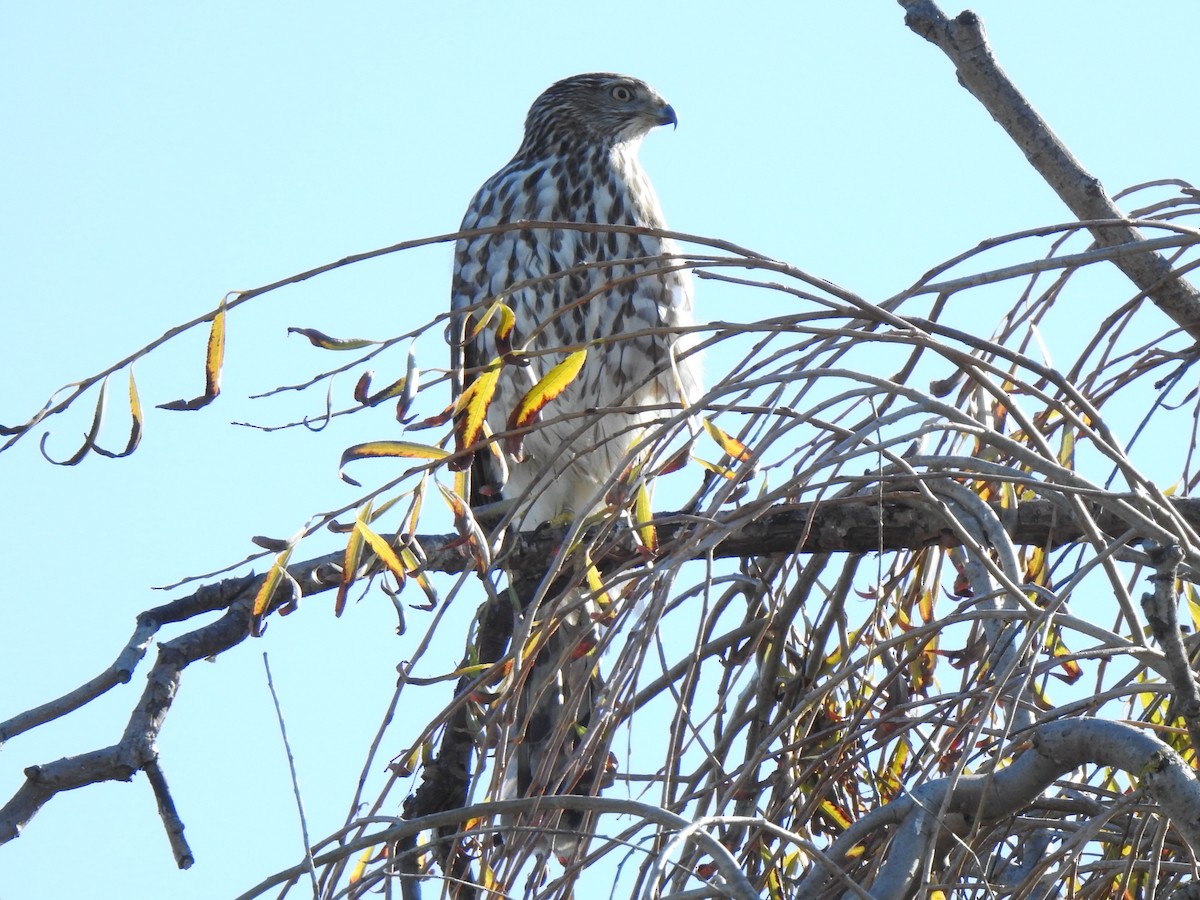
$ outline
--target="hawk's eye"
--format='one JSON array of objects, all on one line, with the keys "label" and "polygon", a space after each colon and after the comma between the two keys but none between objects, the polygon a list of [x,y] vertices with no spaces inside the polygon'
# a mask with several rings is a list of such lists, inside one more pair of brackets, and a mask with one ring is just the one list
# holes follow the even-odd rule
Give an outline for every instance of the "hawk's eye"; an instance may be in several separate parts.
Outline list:
[{"label": "hawk's eye", "polygon": [[624,85],[617,85],[611,89],[611,96],[619,102],[628,102],[633,99],[633,91],[628,87]]}]

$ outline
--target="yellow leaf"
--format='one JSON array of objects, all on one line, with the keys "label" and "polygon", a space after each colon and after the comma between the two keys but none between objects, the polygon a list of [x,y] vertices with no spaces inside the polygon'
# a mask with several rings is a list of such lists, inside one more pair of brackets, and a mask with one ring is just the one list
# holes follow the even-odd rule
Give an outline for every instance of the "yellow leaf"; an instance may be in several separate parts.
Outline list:
[{"label": "yellow leaf", "polygon": [[129,400],[132,419],[132,425],[130,439],[124,455],[128,455],[135,449],[140,440],[142,430],[143,416],[140,400],[135,381],[132,365],[129,374]]},{"label": "yellow leaf", "polygon": [[354,866],[349,876],[349,884],[357,883],[363,877],[374,852],[374,847],[368,847],[362,854]]},{"label": "yellow leaf", "polygon": [[589,588],[594,592],[597,605],[602,610],[608,608],[612,602],[606,590],[598,568],[593,564],[589,556],[585,553],[585,575]]},{"label": "yellow leaf", "polygon": [[355,522],[355,527],[372,551],[402,583],[407,578],[407,571],[399,558],[387,541],[371,529],[361,520],[361,519]]},{"label": "yellow leaf", "polygon": [[355,580],[365,539],[364,529],[365,522],[369,520],[371,504],[367,503],[360,511],[356,519],[355,526],[350,534],[344,554],[340,581],[335,601],[335,616],[340,617],[344,610],[349,589]]},{"label": "yellow leaf", "polygon": [[736,472],[730,468],[711,463],[699,457],[692,456],[692,459],[708,471],[728,480],[734,480],[736,477]]},{"label": "yellow leaf", "polygon": [[1075,438],[1074,432],[1069,428],[1064,428],[1062,435],[1060,450],[1058,456],[1059,462],[1067,468],[1071,470],[1075,469],[1074,462]]},{"label": "yellow leaf", "polygon": [[279,583],[283,579],[293,548],[290,546],[282,552],[278,554],[271,568],[268,572],[255,598],[252,610],[252,616],[256,619],[260,618],[266,611]]},{"label": "yellow leaf", "polygon": [[739,461],[747,461],[750,457],[750,451],[744,444],[732,436],[708,419],[703,419],[702,423],[704,428],[725,453],[732,458]]},{"label": "yellow leaf", "polygon": [[[560,395],[576,378],[584,365],[587,355],[586,347],[568,355],[551,369],[529,390],[512,411],[508,421],[508,430],[523,429],[535,422],[546,405]],[[508,440],[510,454],[520,459],[520,446],[522,439],[519,435]]]},{"label": "yellow leaf", "polygon": [[220,380],[225,346],[226,324],[226,303],[227,296],[220,303],[213,317],[206,349],[205,370],[205,390],[202,395],[191,400],[177,400],[157,405],[161,409],[175,411],[190,411],[199,409],[208,405],[218,396],[220,389]]},{"label": "yellow leaf", "polygon": [[918,608],[923,622],[927,624],[934,620],[935,595],[932,589],[922,591],[918,604]]},{"label": "yellow leaf", "polygon": [[851,821],[848,815],[837,805],[833,802],[827,799],[820,803],[819,808],[827,815],[843,830],[850,827]]},{"label": "yellow leaf", "polygon": [[342,463],[357,459],[394,457],[435,460],[441,460],[450,455],[448,451],[435,446],[403,441],[375,441],[352,446],[343,452]]},{"label": "yellow leaf", "polygon": [[651,522],[653,515],[650,502],[650,493],[644,480],[639,486],[636,494],[634,506],[634,526],[643,545],[652,553],[656,553],[659,548],[656,529]]},{"label": "yellow leaf", "polygon": [[515,315],[508,305],[498,301],[497,310],[499,317],[495,337],[498,347],[511,348],[511,337],[515,324]]},{"label": "yellow leaf", "polygon": [[[428,471],[422,475],[420,482],[413,491],[413,498],[408,520],[407,532],[412,533],[417,533],[419,520],[423,505],[428,482]],[[459,477],[458,473],[455,474],[456,484]]]},{"label": "yellow leaf", "polygon": [[[403,441],[373,441],[349,447],[343,452],[339,468],[343,467],[351,461],[368,458],[397,458],[422,459],[435,461],[444,459],[450,455],[448,451],[435,446]],[[340,473],[343,480],[351,484],[359,484],[344,473]]]},{"label": "yellow leaf", "polygon": [[212,324],[207,346],[205,371],[206,377],[206,388],[205,397],[211,401],[219,394],[220,386],[220,379],[225,346],[226,319],[225,298],[222,298]]},{"label": "yellow leaf", "polygon": [[484,313],[467,334],[467,340],[471,340],[478,336],[495,315],[499,317],[495,337],[498,345],[507,344],[515,324],[515,315],[510,307],[499,298],[492,302]]},{"label": "yellow leaf", "polygon": [[[486,418],[486,414],[495,392],[502,366],[500,360],[493,360],[485,369],[476,376],[459,397],[455,409],[456,426],[455,433],[456,451],[461,453],[474,445],[478,440]],[[471,462],[469,456],[464,456],[450,464],[453,470],[461,470],[467,468]]]},{"label": "yellow leaf", "polygon": [[1045,552],[1039,547],[1033,546],[1028,548],[1025,557],[1025,581],[1030,583],[1044,586],[1047,584],[1048,576],[1047,562]]},{"label": "yellow leaf", "polygon": [[109,458],[123,458],[132,454],[139,444],[143,426],[143,414],[132,367],[129,374],[129,382],[128,397],[132,422],[126,446],[122,451],[115,452],[104,449],[93,441],[90,447],[102,456]]}]

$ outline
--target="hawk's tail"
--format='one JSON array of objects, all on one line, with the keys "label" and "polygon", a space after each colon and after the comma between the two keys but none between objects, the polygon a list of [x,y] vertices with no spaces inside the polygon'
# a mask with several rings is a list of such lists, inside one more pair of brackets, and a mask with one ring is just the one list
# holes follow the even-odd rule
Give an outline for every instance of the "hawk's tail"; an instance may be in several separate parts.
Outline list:
[{"label": "hawk's tail", "polygon": [[[615,759],[611,763],[605,734],[604,683],[599,671],[598,633],[594,604],[578,591],[570,591],[556,605],[556,611],[534,623],[523,659],[527,674],[515,690],[515,712],[505,736],[509,759],[502,795],[507,798],[574,794],[592,796],[611,782]],[[585,832],[585,816],[581,811],[556,809],[510,818],[509,824],[535,828],[538,832],[531,846],[538,855],[551,851],[561,859],[572,856]],[[531,845],[520,833],[513,833],[513,846]],[[557,609],[567,610],[561,617]]]}]

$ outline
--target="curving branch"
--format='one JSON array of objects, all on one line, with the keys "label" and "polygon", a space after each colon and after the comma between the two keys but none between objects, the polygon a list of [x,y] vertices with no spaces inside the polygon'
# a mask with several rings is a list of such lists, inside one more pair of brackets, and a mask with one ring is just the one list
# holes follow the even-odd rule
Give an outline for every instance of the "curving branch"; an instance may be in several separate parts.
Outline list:
[{"label": "curving branch", "polygon": [[[968,10],[949,20],[932,0],[898,0],[906,11],[905,24],[914,32],[940,48],[954,64],[960,83],[976,98],[1019,147],[1033,167],[1080,220],[1121,220],[1122,224],[1095,225],[1089,229],[1100,248],[1134,243],[1149,247],[1140,231],[1128,223],[1128,217],[1109,196],[1100,181],[1085,169],[1003,71],[993,55],[978,15]],[[1194,339],[1200,340],[1200,291],[1176,273],[1166,259],[1149,248],[1145,252],[1114,257],[1113,262],[1157,306]]]},{"label": "curving branch", "polygon": [[[147,772],[179,868],[188,868],[195,860],[182,834],[183,827],[169,793],[156,750],[156,740],[179,688],[183,670],[190,664],[228,650],[246,638],[253,594],[246,591],[253,578],[242,578],[237,585],[224,585],[224,590],[207,593],[233,593],[228,610],[219,620],[160,645],[157,659],[147,677],[147,684],[131,715],[120,741],[112,746],[25,769],[26,781],[0,810],[0,844],[16,838],[36,813],[56,794],[104,781],[129,781],[139,770]],[[170,619],[155,620],[153,610],[139,616],[139,627],[155,627]]]},{"label": "curving branch", "polygon": [[1180,547],[1174,544],[1152,550],[1151,555],[1158,570],[1151,580],[1155,590],[1142,596],[1141,604],[1148,624],[1157,642],[1163,649],[1175,695],[1175,709],[1186,724],[1193,746],[1200,748],[1200,688],[1197,684],[1196,675],[1188,658],[1178,618],[1179,599],[1177,589],[1178,570],[1183,555]]},{"label": "curving branch", "polygon": [[[16,838],[41,807],[59,792],[109,780],[130,780],[139,770],[148,772],[181,868],[192,863],[158,760],[154,744],[189,663],[215,656],[241,643],[250,634],[251,604],[264,576],[230,578],[140,614],[131,640],[110,667],[84,685],[48,703],[0,722],[0,740],[6,740],[78,709],[117,684],[127,683],[160,626],[214,611],[226,612],[219,620],[162,644],[142,695],[132,713],[121,741],[115,745],[26,769],[26,782],[0,810],[0,844]],[[821,552],[859,552],[956,544],[959,539],[942,511],[915,493],[899,493],[880,498],[857,498],[813,503],[780,505],[735,528],[735,511],[720,542],[710,549],[694,549],[695,556],[742,557]],[[463,804],[473,740],[464,722],[450,722],[439,757],[424,773],[424,781],[407,809],[414,818]],[[1065,519],[1061,507],[1049,501],[1027,501],[1015,509],[993,509],[1016,543],[1050,547],[1078,538],[1082,527]],[[564,538],[564,529],[544,529],[515,537],[510,564],[515,577],[538,582]],[[475,564],[458,534],[412,537],[422,547],[427,571],[458,573]],[[337,587],[344,553],[336,552],[288,567],[303,596],[314,595]],[[510,605],[490,601],[481,612],[481,631],[489,643],[478,648],[480,660],[497,661],[503,657],[513,624]],[[663,516],[658,533],[665,548],[693,547],[697,520],[683,515]],[[1193,525],[1200,525],[1200,500],[1173,499],[1174,512]],[[1097,513],[1096,520],[1113,535],[1125,534],[1130,524],[1111,514]],[[609,551],[609,559],[621,558],[621,540],[633,547],[627,533]],[[472,679],[463,679],[458,692],[467,691]],[[286,601],[280,592],[271,609]]]},{"label": "curving branch", "polygon": [[924,863],[940,842],[965,838],[977,824],[1002,819],[1022,811],[1060,776],[1087,764],[1111,766],[1137,776],[1150,799],[1158,804],[1194,853],[1200,850],[1200,783],[1187,763],[1164,742],[1128,724],[1090,719],[1074,719],[1043,724],[1034,730],[1030,746],[1007,767],[987,774],[933,779],[856,821],[826,851],[827,862],[818,862],[800,886],[796,898],[819,898],[835,880],[838,865],[877,828],[896,824],[896,833],[886,859],[871,888],[871,896],[879,900],[891,900],[911,896]]}]

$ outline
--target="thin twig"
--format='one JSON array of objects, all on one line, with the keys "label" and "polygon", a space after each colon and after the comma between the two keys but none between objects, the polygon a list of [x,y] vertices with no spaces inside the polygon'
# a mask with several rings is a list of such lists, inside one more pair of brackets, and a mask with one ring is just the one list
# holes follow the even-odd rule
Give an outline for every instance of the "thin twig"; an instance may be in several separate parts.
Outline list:
[{"label": "thin twig", "polygon": [[306,869],[310,877],[314,900],[319,899],[319,889],[318,876],[313,859],[306,817],[301,792],[299,786],[294,757],[287,735],[284,718],[269,666],[268,654],[264,651],[262,655],[267,683],[277,716],[277,720],[288,763],[302,836]]}]

